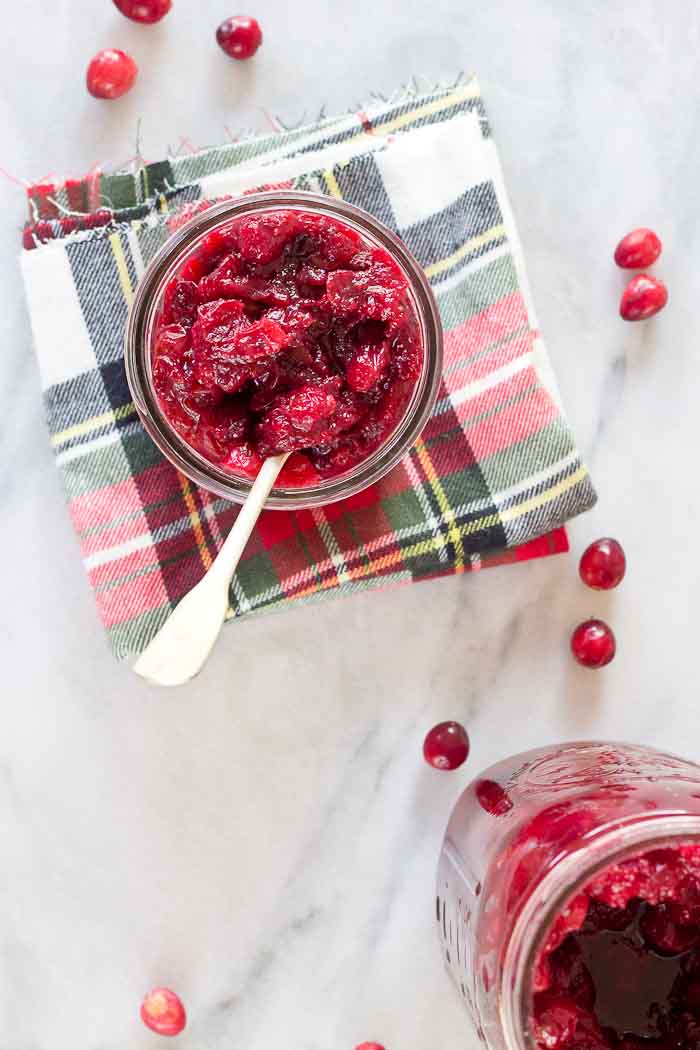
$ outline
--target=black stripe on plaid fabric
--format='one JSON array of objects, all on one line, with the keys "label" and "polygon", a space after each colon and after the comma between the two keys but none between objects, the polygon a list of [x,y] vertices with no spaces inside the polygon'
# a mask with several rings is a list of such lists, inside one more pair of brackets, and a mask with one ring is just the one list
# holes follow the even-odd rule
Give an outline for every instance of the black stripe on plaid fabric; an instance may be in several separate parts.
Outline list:
[{"label": "black stripe on plaid fabric", "polygon": [[[464,246],[465,242],[502,223],[502,217],[492,182],[486,182],[472,187],[448,206],[411,226],[399,231],[407,246],[414,254],[422,266],[426,267],[447,258]],[[458,261],[462,266],[466,256]]]},{"label": "black stripe on plaid fabric", "polygon": [[394,212],[379,168],[373,155],[369,154],[355,160],[348,165],[340,165],[333,168],[333,173],[344,200],[349,203],[365,209],[391,229],[397,228]]},{"label": "black stripe on plaid fabric", "polygon": [[141,199],[147,199],[175,187],[176,181],[169,159],[149,164],[140,171],[140,191]]},{"label": "black stripe on plaid fabric", "polygon": [[70,243],[65,246],[82,312],[98,365],[119,359],[123,354],[123,342],[127,313],[127,304],[121,287],[115,258],[108,235],[98,239]]},{"label": "black stripe on plaid fabric", "polygon": [[118,428],[128,425],[135,417],[135,412],[126,412],[122,410],[132,406],[131,394],[127,382],[123,357],[122,359],[107,363],[98,367],[108,401],[115,414],[115,421]]}]

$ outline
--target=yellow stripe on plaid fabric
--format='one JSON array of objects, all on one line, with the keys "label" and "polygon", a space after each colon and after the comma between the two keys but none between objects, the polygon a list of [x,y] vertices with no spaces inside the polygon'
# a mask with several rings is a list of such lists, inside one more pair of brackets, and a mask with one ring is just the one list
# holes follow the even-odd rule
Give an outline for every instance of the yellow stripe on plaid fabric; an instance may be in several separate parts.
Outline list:
[{"label": "yellow stripe on plaid fabric", "polygon": [[323,178],[326,184],[329,194],[334,197],[342,200],[342,194],[338,183],[333,172],[330,170],[323,171]]},{"label": "yellow stripe on plaid fabric", "polygon": [[133,291],[130,280],[125,256],[123,250],[119,234],[117,232],[110,234],[109,239],[110,245],[113,253],[122,291],[126,302],[130,307],[133,297]]},{"label": "yellow stripe on plaid fabric", "polygon": [[469,84],[462,89],[451,93],[445,97],[420,106],[385,123],[378,121],[375,126],[377,131],[383,133],[390,133],[411,124],[425,116],[433,115],[453,107],[461,102],[479,97],[480,93],[477,85]]},{"label": "yellow stripe on plaid fabric", "polygon": [[588,476],[587,468],[582,465],[575,473],[548,489],[532,497],[528,500],[511,508],[506,509],[501,512],[501,520],[510,521],[522,516],[554,500]]},{"label": "yellow stripe on plaid fabric", "polygon": [[116,408],[69,427],[51,437],[51,445],[58,446],[76,437],[82,436],[93,431],[136,413],[134,403],[130,402]]},{"label": "yellow stripe on plaid fabric", "polygon": [[456,524],[455,516],[446,494],[442,486],[423,439],[419,437],[414,447],[417,455],[434,494],[440,510],[443,515],[448,526],[447,539],[453,543],[455,552],[455,560],[454,569],[456,573],[464,572],[464,551],[461,534]]},{"label": "yellow stripe on plaid fabric", "polygon": [[205,570],[209,569],[213,560],[206,543],[199,513],[197,509],[190,481],[178,471],[178,479],[198,550]]},{"label": "yellow stripe on plaid fabric", "polygon": [[438,276],[454,266],[461,260],[477,249],[506,236],[506,227],[502,223],[495,226],[481,234],[477,235],[466,242],[453,254],[443,259],[429,265],[425,269],[426,274],[430,279]]}]

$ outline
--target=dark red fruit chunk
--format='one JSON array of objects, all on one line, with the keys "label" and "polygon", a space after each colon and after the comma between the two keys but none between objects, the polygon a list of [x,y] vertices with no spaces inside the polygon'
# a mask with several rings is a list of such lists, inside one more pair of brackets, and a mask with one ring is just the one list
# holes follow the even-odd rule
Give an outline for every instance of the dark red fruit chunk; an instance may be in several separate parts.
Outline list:
[{"label": "dark red fruit chunk", "polygon": [[457,769],[466,761],[470,748],[469,738],[464,726],[451,720],[434,726],[425,737],[423,748],[424,759],[436,769],[445,771]]},{"label": "dark red fruit chunk", "polygon": [[665,954],[680,954],[698,942],[700,932],[693,926],[681,926],[674,922],[672,916],[672,904],[662,903],[655,907],[647,909],[640,921],[640,930],[647,944],[656,951]]},{"label": "dark red fruit chunk", "polygon": [[187,280],[174,280],[167,286],[164,297],[162,316],[162,322],[166,324],[174,323],[188,326],[192,326],[197,318],[197,311],[200,299],[197,286],[194,282]]},{"label": "dark red fruit chunk", "polygon": [[576,1030],[581,1011],[578,1005],[572,998],[561,995],[545,993],[538,1000],[536,1016],[533,1025],[534,1036],[539,1044],[551,1050],[556,1050],[572,1041]]},{"label": "dark red fruit chunk", "polygon": [[301,449],[320,440],[330,417],[335,413],[336,401],[334,395],[323,387],[308,385],[276,398],[256,429],[257,444],[261,454],[267,456]]},{"label": "dark red fruit chunk", "polygon": [[136,80],[138,68],[132,57],[123,51],[116,49],[103,49],[92,58],[87,69],[86,80],[88,90],[94,97],[102,99],[116,99],[128,92]]},{"label": "dark red fruit chunk", "polygon": [[160,987],[152,990],[145,998],[141,1006],[140,1014],[144,1024],[156,1033],[166,1036],[175,1036],[183,1030],[186,1024],[186,1013],[182,1002],[176,994],[167,988]]},{"label": "dark red fruit chunk", "polygon": [[504,788],[495,781],[487,779],[479,779],[475,785],[475,794],[480,805],[485,811],[494,816],[503,816],[513,808],[513,803]]},{"label": "dark red fruit chunk", "polygon": [[385,374],[389,366],[391,358],[388,346],[384,342],[378,345],[368,344],[358,348],[348,362],[346,368],[347,383],[352,390],[365,393],[372,389]]},{"label": "dark red fruit chunk", "polygon": [[237,15],[223,21],[218,28],[216,34],[217,42],[224,52],[231,57],[240,60],[250,59],[255,54],[262,43],[262,32],[259,24],[256,19],[245,15]]},{"label": "dark red fruit chunk", "polygon": [[226,468],[250,478],[256,477],[262,465],[263,460],[249,442],[244,442],[239,445],[234,444],[228,451],[227,455],[222,461],[222,465]]},{"label": "dark red fruit chunk", "polygon": [[590,544],[581,557],[579,567],[580,577],[585,584],[593,589],[602,590],[608,590],[617,587],[624,577],[626,569],[626,559],[624,551],[619,542],[611,538],[606,537],[597,540]]},{"label": "dark red fruit chunk", "polygon": [[601,668],[611,662],[616,652],[616,643],[614,635],[611,629],[604,621],[597,619],[591,619],[582,623],[576,628],[571,637],[571,650],[578,663],[585,667],[593,669]]},{"label": "dark red fruit chunk", "polygon": [[628,283],[623,292],[620,304],[620,316],[626,321],[635,321],[647,319],[662,310],[668,301],[668,291],[663,282],[648,274],[639,274],[632,278]]},{"label": "dark red fruit chunk", "polygon": [[115,5],[121,13],[131,20],[144,24],[153,24],[161,20],[171,9],[173,0],[114,0]]},{"label": "dark red fruit chunk", "polygon": [[618,266],[628,269],[641,269],[651,266],[658,258],[661,253],[662,244],[655,232],[648,228],[641,227],[633,230],[624,237],[618,244],[615,250],[614,257]]}]

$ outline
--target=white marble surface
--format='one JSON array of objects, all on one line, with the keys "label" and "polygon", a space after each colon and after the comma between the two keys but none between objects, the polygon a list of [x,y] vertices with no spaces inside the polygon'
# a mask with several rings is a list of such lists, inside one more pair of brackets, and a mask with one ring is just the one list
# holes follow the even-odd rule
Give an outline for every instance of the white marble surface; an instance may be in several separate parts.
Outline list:
[{"label": "white marble surface", "polygon": [[[227,64],[209,38],[219,19],[231,12],[221,0],[176,0],[172,17],[152,31],[124,22],[107,0],[55,0],[50,5],[5,2],[0,165],[19,179],[125,160],[133,152],[138,117],[144,155],[152,158],[183,135],[203,145],[242,125],[265,126],[263,106],[294,119],[354,103],[371,87],[387,91],[417,71],[433,78],[477,68],[503,157],[542,324],[567,406],[601,494],[598,509],[570,530],[575,553],[598,533],[614,533],[627,547],[631,570],[623,588],[611,598],[597,597],[578,584],[574,556],[348,600],[233,626],[202,677],[181,692],[152,692],[110,658],[94,610],[47,442],[15,257],[22,193],[1,179],[2,235],[0,530],[5,554],[0,629],[4,671],[0,724],[0,1045],[17,1050],[144,1050],[158,1043],[137,1021],[139,997],[156,981],[178,988],[191,1013],[181,1050],[350,1050],[363,1039],[377,1039],[390,1050],[456,1050],[476,1043],[442,970],[432,927],[433,874],[441,832],[451,805],[470,774],[509,751],[564,738],[591,735],[654,742],[700,758],[700,705],[696,699],[699,350],[696,336],[700,114],[697,89],[700,12],[694,0],[592,0],[360,1],[344,4],[255,0],[267,41],[254,65]],[[617,236],[640,222],[657,227],[666,245],[658,270],[670,287],[670,306],[654,323],[627,327],[615,316],[621,277],[609,260]],[[142,60],[141,84],[122,104],[98,105],[83,92],[82,70],[92,51],[124,45]],[[599,676],[575,668],[566,651],[569,626],[588,612],[607,615],[618,633],[619,658]],[[474,740],[470,765],[452,776],[432,773],[419,758],[423,732],[447,716],[464,720]]]}]

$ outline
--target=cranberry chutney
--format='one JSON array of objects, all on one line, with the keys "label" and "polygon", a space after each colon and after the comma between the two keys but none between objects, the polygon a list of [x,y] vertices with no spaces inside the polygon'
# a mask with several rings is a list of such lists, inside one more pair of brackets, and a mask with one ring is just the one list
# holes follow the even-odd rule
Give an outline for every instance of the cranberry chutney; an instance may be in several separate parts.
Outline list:
[{"label": "cranberry chutney", "polygon": [[185,442],[211,464],[239,476],[254,478],[265,456],[292,453],[278,481],[284,487],[303,487],[344,474],[373,454],[392,435],[405,414],[423,367],[424,350],[420,325],[405,273],[387,251],[335,216],[282,208],[242,214],[207,232],[166,286],[155,326],[152,353],[153,385],[162,414]]},{"label": "cranberry chutney", "polygon": [[446,965],[485,1045],[504,1050],[696,1050],[700,1045],[700,766],[651,749],[619,744],[575,743],[545,748],[512,757],[490,768],[467,788],[455,807],[446,834],[438,872],[436,912]]}]

